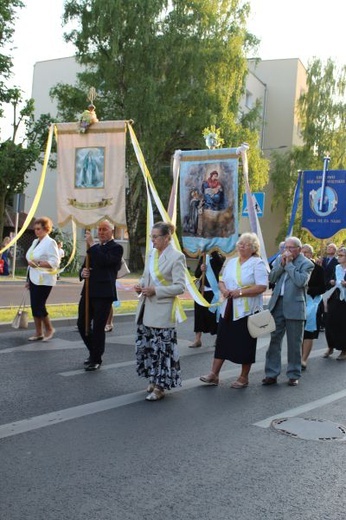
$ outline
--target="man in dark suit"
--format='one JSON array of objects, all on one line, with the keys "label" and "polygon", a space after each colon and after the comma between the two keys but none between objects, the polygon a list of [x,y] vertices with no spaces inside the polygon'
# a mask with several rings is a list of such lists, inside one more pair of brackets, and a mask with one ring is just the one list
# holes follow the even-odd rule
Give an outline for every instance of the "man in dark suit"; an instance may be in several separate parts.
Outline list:
[{"label": "man in dark suit", "polygon": [[309,279],[315,265],[301,253],[302,245],[300,240],[296,237],[288,237],[285,241],[285,250],[275,261],[269,276],[269,281],[275,284],[274,290],[268,305],[268,309],[272,312],[277,329],[271,333],[271,340],[266,354],[265,373],[266,377],[262,380],[262,384],[267,385],[276,384],[281,370],[281,351],[282,343],[285,332],[287,336],[287,356],[288,360],[286,372],[289,386],[296,386],[301,375],[301,353],[306,315],[306,294]]},{"label": "man in dark suit", "polygon": [[334,279],[335,275],[335,268],[338,263],[336,254],[337,250],[337,246],[333,243],[329,243],[326,248],[326,255],[322,259],[322,267],[324,271],[325,288],[326,290],[331,289],[330,280]]},{"label": "man in dark suit", "polygon": [[[98,233],[99,243],[94,244],[93,237],[89,231],[86,232],[86,241],[89,266],[84,262],[80,272],[80,278],[85,280],[79,304],[78,317],[77,325],[81,336],[89,352],[89,357],[85,360],[84,365],[86,371],[93,371],[100,368],[105,347],[105,327],[112,304],[117,298],[116,287],[116,281],[118,270],[120,269],[123,252],[122,246],[115,242],[113,238],[113,226],[109,221],[105,220],[98,224]],[[89,285],[88,289],[89,295],[88,302],[89,310],[87,319],[86,306],[86,282]]]}]

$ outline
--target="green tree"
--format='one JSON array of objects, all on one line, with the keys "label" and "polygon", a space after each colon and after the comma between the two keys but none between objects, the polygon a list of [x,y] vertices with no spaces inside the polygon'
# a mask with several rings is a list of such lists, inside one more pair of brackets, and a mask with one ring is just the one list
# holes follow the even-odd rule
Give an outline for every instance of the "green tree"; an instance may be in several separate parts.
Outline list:
[{"label": "green tree", "polygon": [[[304,143],[302,147],[295,147],[282,155],[276,152],[272,153],[272,169],[271,178],[274,188],[273,205],[283,207],[287,218],[283,223],[278,237],[278,241],[283,239],[286,232],[299,170],[323,170],[323,157],[328,153],[331,157],[329,169],[346,169],[346,104],[345,99],[346,77],[346,66],[337,66],[330,58],[324,63],[319,59],[314,59],[309,65],[307,71],[307,89],[299,98],[297,107],[301,128],[301,133]],[[324,247],[320,240],[315,239],[307,232],[301,229],[301,213],[302,209],[300,204],[297,215],[294,231],[296,235],[301,236],[303,241],[311,243],[317,251]],[[333,239],[340,244],[345,238],[345,232],[340,232]]]},{"label": "green tree", "polygon": [[[164,203],[168,200],[171,181],[169,174],[171,158],[176,149],[198,149],[206,147],[201,133],[203,128],[215,124],[221,128],[226,146],[237,146],[243,141],[248,141],[254,150],[250,155],[251,177],[257,185],[263,186],[267,179],[267,163],[257,152],[258,134],[254,120],[239,117],[238,110],[240,98],[243,93],[247,70],[246,52],[258,42],[246,29],[246,22],[250,7],[239,0],[175,0],[171,1],[153,0],[124,2],[120,0],[68,0],[65,4],[64,23],[78,21],[78,28],[66,34],[66,40],[76,45],[78,61],[87,68],[80,74],[77,87],[58,85],[52,91],[52,95],[58,98],[59,117],[70,120],[77,117],[85,103],[85,94],[92,85],[98,90],[97,113],[100,120],[123,119],[134,119],[134,128],[148,165]],[[142,234],[140,226],[144,221],[143,204],[143,179],[134,155],[129,145],[127,159],[129,186],[127,201],[127,218],[131,251],[130,266],[132,270],[141,269],[139,249]]]},{"label": "green tree", "polygon": [[[0,117],[3,117],[3,103],[7,103],[12,101],[12,91],[7,85],[9,78],[10,78],[13,65],[10,46],[12,42],[13,35],[15,30],[16,10],[23,7],[24,5],[21,0],[2,0],[0,7],[0,50],[1,48],[0,57]],[[5,52],[7,48],[9,52]]]},{"label": "green tree", "polygon": [[[19,0],[2,0],[0,7],[0,48],[4,50],[0,55],[0,118],[4,116],[3,108],[4,104],[11,105],[13,110],[12,129],[12,137],[0,143],[0,238],[3,234],[5,208],[6,204],[15,193],[23,192],[26,185],[25,175],[34,168],[43,148],[47,132],[47,117],[43,116],[36,123],[33,118],[34,104],[32,99],[23,101],[21,89],[8,86],[11,78],[13,65],[10,47],[15,29],[15,23],[17,10],[25,5]],[[20,137],[20,130],[23,130],[24,137]],[[9,48],[7,55],[4,49]]]}]

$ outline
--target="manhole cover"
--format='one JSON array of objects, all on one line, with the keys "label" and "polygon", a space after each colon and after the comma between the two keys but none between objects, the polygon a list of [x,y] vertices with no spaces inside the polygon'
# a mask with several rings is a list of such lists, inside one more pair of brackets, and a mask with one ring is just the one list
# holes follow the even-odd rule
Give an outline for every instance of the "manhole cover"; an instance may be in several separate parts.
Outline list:
[{"label": "manhole cover", "polygon": [[286,435],[296,438],[309,440],[328,441],[344,441],[346,438],[346,426],[334,423],[328,420],[295,417],[293,418],[281,418],[273,420],[270,426],[277,431]]}]

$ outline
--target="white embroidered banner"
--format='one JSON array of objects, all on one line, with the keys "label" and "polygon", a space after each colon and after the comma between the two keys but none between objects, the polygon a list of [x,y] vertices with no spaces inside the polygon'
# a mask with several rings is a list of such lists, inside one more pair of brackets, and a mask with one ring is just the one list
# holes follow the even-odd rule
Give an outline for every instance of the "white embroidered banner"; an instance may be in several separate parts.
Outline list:
[{"label": "white embroidered banner", "polygon": [[106,218],[118,227],[126,227],[125,182],[126,121],[107,121],[95,123],[84,133],[78,132],[78,123],[56,123],[58,156],[57,201],[58,225],[62,227],[72,220],[81,227],[95,227],[101,219]]}]

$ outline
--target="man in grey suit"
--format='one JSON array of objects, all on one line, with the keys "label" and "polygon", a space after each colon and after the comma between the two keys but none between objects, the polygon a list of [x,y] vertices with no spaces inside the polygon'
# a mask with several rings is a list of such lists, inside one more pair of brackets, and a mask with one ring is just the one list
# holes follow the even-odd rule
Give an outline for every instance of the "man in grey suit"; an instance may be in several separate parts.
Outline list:
[{"label": "man in grey suit", "polygon": [[297,237],[288,237],[285,241],[285,250],[275,261],[269,276],[269,281],[276,284],[268,306],[273,315],[276,325],[276,329],[271,335],[271,340],[266,355],[265,372],[266,376],[262,381],[262,385],[272,385],[277,383],[277,378],[281,371],[281,351],[282,343],[285,332],[287,336],[287,354],[288,362],[286,371],[289,386],[297,386],[301,373],[301,353],[306,315],[306,293],[308,281],[315,265],[301,253],[302,243]]}]

